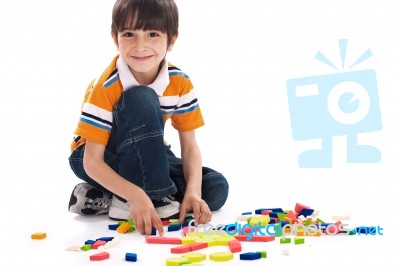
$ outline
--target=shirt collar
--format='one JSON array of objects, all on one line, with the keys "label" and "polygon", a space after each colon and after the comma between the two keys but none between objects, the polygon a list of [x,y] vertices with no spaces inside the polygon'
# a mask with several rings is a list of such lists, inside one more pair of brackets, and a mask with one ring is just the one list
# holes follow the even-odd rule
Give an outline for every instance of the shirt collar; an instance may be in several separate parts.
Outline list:
[{"label": "shirt collar", "polygon": [[[137,81],[131,72],[126,62],[120,56],[117,60],[116,64],[118,71],[120,80],[123,87],[123,91],[125,91],[131,87],[136,86],[141,86]],[[170,80],[169,81],[168,63],[165,61],[158,75],[155,80],[150,84],[146,86],[151,88],[155,91],[158,96],[163,96],[163,94],[169,84]]]}]

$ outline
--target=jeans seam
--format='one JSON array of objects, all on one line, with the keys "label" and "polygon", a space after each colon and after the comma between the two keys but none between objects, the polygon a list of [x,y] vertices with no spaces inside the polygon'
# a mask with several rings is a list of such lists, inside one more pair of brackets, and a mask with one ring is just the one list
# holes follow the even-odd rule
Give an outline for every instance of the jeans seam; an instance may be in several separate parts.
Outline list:
[{"label": "jeans seam", "polygon": [[158,131],[160,132],[157,132],[146,134],[141,135],[136,137],[137,138],[132,137],[128,139],[121,143],[117,149],[118,154],[122,149],[131,144],[135,144],[134,145],[138,142],[144,139],[156,137],[163,136],[163,132],[162,131]]}]

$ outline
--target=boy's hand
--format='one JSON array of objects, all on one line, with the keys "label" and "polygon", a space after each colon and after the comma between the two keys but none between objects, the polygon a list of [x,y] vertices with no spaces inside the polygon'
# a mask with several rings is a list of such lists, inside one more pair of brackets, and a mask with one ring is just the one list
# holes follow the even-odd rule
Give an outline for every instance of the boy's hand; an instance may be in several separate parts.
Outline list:
[{"label": "boy's hand", "polygon": [[185,194],[185,195],[181,204],[179,220],[179,223],[183,223],[184,220],[188,211],[192,211],[194,213],[195,225],[208,223],[211,220],[212,214],[207,204],[201,197],[201,196],[196,193],[188,192],[188,190]]},{"label": "boy's hand", "polygon": [[130,212],[133,220],[135,224],[137,230],[142,234],[151,235],[152,230],[153,226],[158,232],[160,236],[164,236],[163,226],[161,221],[157,213],[154,208],[154,206],[149,197],[144,193],[135,197],[130,204]]}]

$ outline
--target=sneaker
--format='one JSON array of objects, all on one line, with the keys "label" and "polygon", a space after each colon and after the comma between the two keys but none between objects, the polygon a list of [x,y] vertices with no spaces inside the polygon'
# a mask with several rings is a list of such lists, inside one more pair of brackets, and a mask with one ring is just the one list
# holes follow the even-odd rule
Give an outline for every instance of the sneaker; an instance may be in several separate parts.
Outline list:
[{"label": "sneaker", "polygon": [[71,195],[68,208],[70,212],[79,214],[84,215],[99,215],[108,213],[111,203],[112,194],[97,188],[87,183],[81,183],[76,185]]},{"label": "sneaker", "polygon": [[172,219],[179,218],[180,208],[180,204],[178,201],[174,201],[174,197],[168,196],[170,197],[165,197],[158,199],[152,199],[152,202],[154,206],[156,211],[161,219]]},{"label": "sneaker", "polygon": [[109,218],[113,220],[121,221],[125,220],[126,221],[131,219],[130,211],[130,207],[129,203],[125,200],[115,195],[113,195],[109,212]]},{"label": "sneaker", "polygon": [[[172,197],[164,197],[159,199],[153,199],[152,202],[154,206],[156,211],[161,219],[172,219],[179,218],[180,208],[180,202],[174,201]],[[109,212],[109,218],[113,220],[128,220],[132,219],[130,213],[130,207],[126,200],[123,199],[114,195],[112,199],[111,206]]]}]

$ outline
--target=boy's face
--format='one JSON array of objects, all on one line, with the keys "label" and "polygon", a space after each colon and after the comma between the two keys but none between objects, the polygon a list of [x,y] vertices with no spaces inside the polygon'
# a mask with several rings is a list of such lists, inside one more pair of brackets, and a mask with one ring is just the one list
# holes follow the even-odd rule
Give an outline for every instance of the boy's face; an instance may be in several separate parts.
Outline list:
[{"label": "boy's face", "polygon": [[178,36],[172,37],[170,45],[167,44],[168,38],[167,34],[156,30],[141,30],[125,29],[116,36],[113,33],[113,38],[118,50],[119,50],[121,56],[128,65],[132,73],[138,82],[142,85],[147,85],[152,83],[158,74],[160,63],[164,59],[167,52],[171,50],[175,41]]}]

